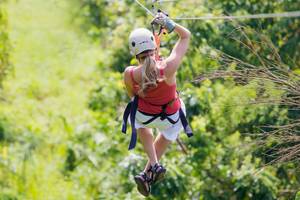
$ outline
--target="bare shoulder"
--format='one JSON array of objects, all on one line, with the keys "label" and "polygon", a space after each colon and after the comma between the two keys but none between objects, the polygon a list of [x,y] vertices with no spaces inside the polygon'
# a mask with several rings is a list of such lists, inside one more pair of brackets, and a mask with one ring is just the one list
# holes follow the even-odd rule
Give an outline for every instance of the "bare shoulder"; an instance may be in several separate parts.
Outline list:
[{"label": "bare shoulder", "polygon": [[125,83],[128,83],[130,80],[130,70],[134,67],[131,66],[127,66],[129,67],[126,67],[124,71],[123,76]]},{"label": "bare shoulder", "polygon": [[131,72],[131,70],[132,70],[136,67],[134,66],[127,66],[124,71],[124,78],[129,77]]},{"label": "bare shoulder", "polygon": [[169,79],[167,78],[171,78],[175,75],[174,74],[173,72],[170,72],[170,65],[167,61],[166,59],[159,61],[159,67],[162,71],[163,69],[163,73],[165,77],[165,78]]},{"label": "bare shoulder", "polygon": [[124,71],[124,74],[130,73],[130,69],[131,70],[136,66],[127,66]]},{"label": "bare shoulder", "polygon": [[170,73],[168,70],[168,66],[166,60],[162,60],[158,62],[159,69],[163,71],[159,73],[163,73],[164,80],[168,83],[167,84],[171,85],[175,83],[176,83],[176,73]]},{"label": "bare shoulder", "polygon": [[135,66],[129,66],[125,68],[124,73],[123,79],[125,84],[126,89],[128,93],[129,97],[131,97],[135,94],[133,94],[132,81],[131,77],[130,72],[134,67]]},{"label": "bare shoulder", "polygon": [[[135,77],[134,79],[136,79],[137,78],[135,72],[137,68],[136,66],[129,66],[125,68],[124,73],[124,78],[125,84],[130,84],[131,86],[132,82],[132,78]],[[132,73],[134,74],[131,74]]]}]

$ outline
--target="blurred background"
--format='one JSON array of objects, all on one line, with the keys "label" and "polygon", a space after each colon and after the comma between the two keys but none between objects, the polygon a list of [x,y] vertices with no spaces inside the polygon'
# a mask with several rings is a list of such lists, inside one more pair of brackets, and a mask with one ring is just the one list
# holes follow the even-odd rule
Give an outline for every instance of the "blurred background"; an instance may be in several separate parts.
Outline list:
[{"label": "blurred background", "polygon": [[[137,63],[128,51],[128,35],[134,28],[143,27],[150,28],[151,16],[133,0],[0,0],[0,200],[37,200],[142,199],[135,186],[132,176],[142,170],[147,160],[140,143],[132,152],[127,150],[131,134],[121,134],[122,113],[129,99],[125,91],[122,73],[126,67]],[[300,27],[300,17],[229,20],[176,20],[192,32],[189,51],[183,62],[177,75],[177,83],[180,94],[186,105],[190,123],[194,132],[194,137],[188,138],[182,133],[180,139],[186,147],[187,153],[176,143],[171,146],[161,161],[168,170],[166,179],[152,188],[152,194],[148,199],[254,200],[300,199],[300,171],[299,167],[300,147],[300,50],[299,42]],[[169,13],[171,18],[234,15],[238,16],[263,13],[280,13],[300,10],[299,0],[262,1],[258,0],[185,0],[163,1],[154,3],[150,0],[140,0],[150,11],[152,5]],[[162,35],[161,56],[168,56],[177,39],[176,33]]]}]

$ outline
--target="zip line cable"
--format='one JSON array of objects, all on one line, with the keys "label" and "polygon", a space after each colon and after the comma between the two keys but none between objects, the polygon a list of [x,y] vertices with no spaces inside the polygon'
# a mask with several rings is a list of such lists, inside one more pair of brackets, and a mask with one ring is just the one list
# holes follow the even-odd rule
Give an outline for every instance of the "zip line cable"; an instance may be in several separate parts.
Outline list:
[{"label": "zip line cable", "polygon": [[[290,11],[292,12],[274,13],[270,13],[256,14],[250,15],[232,16],[211,16],[193,17],[185,17],[171,18],[174,20],[224,20],[243,19],[254,19],[273,18],[282,18],[287,17],[291,18],[296,17],[300,17],[300,11]],[[156,15],[148,9],[142,4],[137,0],[134,1],[141,6],[144,10],[154,17]]]},{"label": "zip line cable", "polygon": [[159,4],[162,3],[169,3],[178,1],[176,0],[155,0],[157,1],[152,1],[153,3],[158,2]]},{"label": "zip line cable", "polygon": [[290,12],[279,13],[275,13],[265,14],[267,13],[259,14],[248,15],[234,16],[212,16],[194,17],[184,17],[174,18],[174,20],[224,20],[243,19],[254,19],[273,18],[279,18],[290,17],[288,18],[296,17],[300,17],[300,11],[292,11]]},{"label": "zip line cable", "polygon": [[151,15],[154,17],[155,17],[155,14],[153,13],[142,4],[137,0],[134,1],[138,4]]}]

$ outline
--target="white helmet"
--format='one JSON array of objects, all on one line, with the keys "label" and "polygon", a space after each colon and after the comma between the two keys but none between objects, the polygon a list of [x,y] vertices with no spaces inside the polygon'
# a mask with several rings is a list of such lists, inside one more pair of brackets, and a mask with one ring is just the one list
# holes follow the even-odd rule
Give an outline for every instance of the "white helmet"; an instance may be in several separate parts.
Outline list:
[{"label": "white helmet", "polygon": [[138,28],[131,32],[130,36],[129,37],[129,43],[130,53],[135,56],[147,50],[154,50],[156,47],[156,45],[154,37],[152,33],[152,32],[145,28]]}]

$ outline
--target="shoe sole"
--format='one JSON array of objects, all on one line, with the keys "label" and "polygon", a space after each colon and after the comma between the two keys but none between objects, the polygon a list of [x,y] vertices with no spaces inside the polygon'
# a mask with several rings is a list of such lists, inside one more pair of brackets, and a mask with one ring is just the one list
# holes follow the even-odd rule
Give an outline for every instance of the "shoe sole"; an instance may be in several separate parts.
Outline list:
[{"label": "shoe sole", "polygon": [[145,185],[143,180],[142,179],[138,177],[134,177],[134,179],[137,185],[137,189],[141,194],[145,196],[149,196],[150,192],[149,190],[148,192],[148,189]]}]

